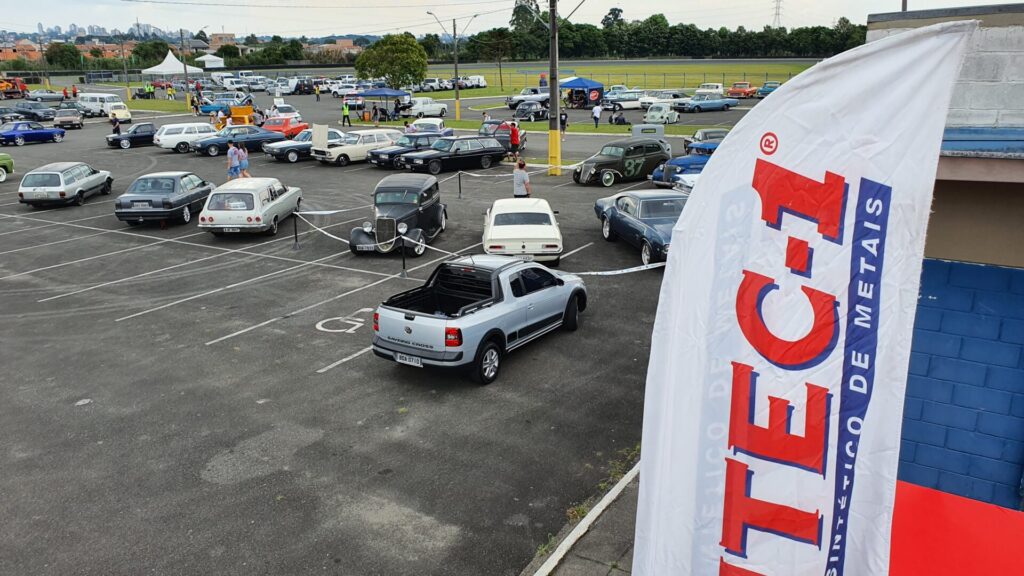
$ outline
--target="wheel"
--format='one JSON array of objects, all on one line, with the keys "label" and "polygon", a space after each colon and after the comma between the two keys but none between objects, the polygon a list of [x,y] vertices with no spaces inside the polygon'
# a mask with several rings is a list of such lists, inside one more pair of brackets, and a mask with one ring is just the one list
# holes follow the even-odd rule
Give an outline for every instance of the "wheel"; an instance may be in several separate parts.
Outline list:
[{"label": "wheel", "polygon": [[119,144],[122,149],[128,149],[132,146],[130,140],[126,139],[122,139]]},{"label": "wheel", "polygon": [[184,153],[188,152],[189,148],[189,146],[187,142],[180,142],[175,146],[174,150],[179,153]]},{"label": "wheel", "polygon": [[38,102],[42,102],[42,98],[40,97],[38,97],[34,99],[36,100],[34,101]]},{"label": "wheel", "polygon": [[412,243],[410,242],[405,245],[409,246],[411,243],[411,248],[407,248],[407,252],[414,257],[418,257],[424,254],[426,250],[426,239],[421,239],[421,242],[417,243]]},{"label": "wheel", "polygon": [[279,227],[278,217],[275,216],[272,221],[270,227],[267,231],[267,235],[274,236],[278,233]]},{"label": "wheel", "polygon": [[609,219],[605,216],[602,220],[602,237],[607,241],[612,242],[616,240],[617,236],[611,228]]},{"label": "wheel", "polygon": [[700,113],[702,110],[700,106],[697,106],[693,108],[693,112],[696,113]]},{"label": "wheel", "polygon": [[64,138],[65,137],[61,134],[54,134],[52,138],[53,142],[57,143],[61,142]]},{"label": "wheel", "polygon": [[5,182],[7,178],[8,173],[6,169],[2,167],[0,167],[0,182]]},{"label": "wheel", "polygon": [[613,104],[612,110],[615,112],[617,112],[621,111],[622,107],[621,105],[617,104]]},{"label": "wheel", "polygon": [[730,108],[730,106],[726,104],[727,105],[723,105],[723,111],[728,111]]},{"label": "wheel", "polygon": [[420,112],[416,114],[417,119],[418,118],[423,118],[424,115],[423,112]]},{"label": "wheel", "polygon": [[220,152],[218,146],[214,145],[211,145],[207,147],[206,151],[208,156],[213,157],[217,156]]},{"label": "wheel", "polygon": [[111,193],[112,185],[111,181],[107,179],[102,186],[100,191],[101,195],[108,195]]},{"label": "wheel", "polygon": [[616,183],[617,177],[615,173],[607,170],[601,173],[601,184],[605,187],[610,187]]},{"label": "wheel", "polygon": [[85,199],[84,193],[80,191],[75,196],[74,201],[73,201],[76,206],[80,206],[84,205]]},{"label": "wheel", "polygon": [[350,161],[349,157],[346,155],[341,155],[336,159],[335,163],[339,166],[343,167],[348,165]]},{"label": "wheel", "polygon": [[440,214],[440,218],[438,226],[438,232],[442,232],[446,230],[446,213],[442,210]]},{"label": "wheel", "polygon": [[179,219],[182,223],[187,224],[191,221],[191,211],[188,205],[185,205],[182,209]]},{"label": "wheel", "polygon": [[440,117],[442,117],[442,118],[446,116],[446,109],[441,109],[440,112]]},{"label": "wheel", "polygon": [[474,381],[482,385],[486,385],[492,383],[498,376],[502,357],[502,353],[500,347],[493,340],[489,340],[482,345],[474,362],[471,375]]},{"label": "wheel", "polygon": [[402,167],[402,163],[400,159],[401,158],[397,156],[392,160],[392,164],[395,169],[401,169]]},{"label": "wheel", "polygon": [[440,173],[442,169],[442,163],[438,160],[433,160],[427,165],[428,171],[431,175],[436,175]]},{"label": "wheel", "polygon": [[489,156],[484,156],[482,157],[481,158],[481,168],[484,169],[488,169],[491,167],[492,163],[492,158]]},{"label": "wheel", "polygon": [[528,121],[531,122],[535,122],[536,120],[535,115],[533,114],[531,114]]},{"label": "wheel", "polygon": [[299,155],[297,151],[292,150],[287,153],[286,157],[289,163],[296,163],[299,159]]},{"label": "wheel", "polygon": [[581,172],[577,170],[574,170],[572,177],[573,181],[577,184],[581,184]]},{"label": "wheel", "polygon": [[576,295],[570,297],[563,315],[563,328],[567,331],[576,331],[578,328],[578,321],[579,307]]},{"label": "wheel", "polygon": [[653,249],[649,243],[645,240],[643,243],[641,250],[641,260],[643,265],[648,265],[655,261],[655,257]]}]

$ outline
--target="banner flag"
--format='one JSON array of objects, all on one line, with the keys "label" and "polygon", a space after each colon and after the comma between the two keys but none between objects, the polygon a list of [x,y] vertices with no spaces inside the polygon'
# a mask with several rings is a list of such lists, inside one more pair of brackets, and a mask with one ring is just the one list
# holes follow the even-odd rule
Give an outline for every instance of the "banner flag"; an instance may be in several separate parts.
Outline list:
[{"label": "banner flag", "polygon": [[926,231],[945,118],[968,42],[977,22],[946,22],[882,39],[830,58],[789,81],[745,115],[710,159],[675,228],[653,331],[646,390],[639,498],[633,568],[638,576],[879,576],[887,574],[904,396]]}]

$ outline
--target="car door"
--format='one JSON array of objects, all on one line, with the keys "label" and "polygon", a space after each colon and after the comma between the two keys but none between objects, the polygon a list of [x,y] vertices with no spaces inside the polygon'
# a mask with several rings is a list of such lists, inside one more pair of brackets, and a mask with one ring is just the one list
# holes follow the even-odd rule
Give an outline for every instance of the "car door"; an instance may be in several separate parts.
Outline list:
[{"label": "car door", "polygon": [[634,198],[628,195],[620,197],[616,204],[617,217],[612,222],[612,227],[616,234],[628,243],[638,247],[642,239],[643,225],[638,219],[638,204]]},{"label": "car door", "polygon": [[531,265],[520,270],[519,275],[525,290],[523,301],[526,307],[526,325],[520,334],[521,338],[526,338],[546,328],[552,324],[560,320],[564,309],[564,304],[561,300],[556,277],[550,272],[536,265]]},{"label": "car door", "polygon": [[136,129],[134,130],[130,136],[133,145],[151,143],[152,141],[153,129],[151,126],[141,125]]},{"label": "car door", "polygon": [[464,165],[468,168],[477,168],[481,167],[481,158],[486,154],[483,146],[479,140],[474,139],[465,141],[464,144],[466,148],[465,156],[463,160]]},{"label": "car door", "polygon": [[622,169],[623,180],[632,180],[640,177],[644,166],[644,161],[643,154],[644,148],[643,144],[634,144],[629,146],[625,152]]},{"label": "car door", "polygon": [[466,141],[459,140],[453,143],[452,149],[450,157],[446,159],[442,159],[442,164],[446,163],[448,168],[462,169],[469,167],[469,163],[472,160],[468,153],[468,146]]},{"label": "car door", "polygon": [[645,177],[653,172],[656,167],[667,160],[661,147],[654,143],[644,144],[644,160],[643,167],[640,173],[640,177]]},{"label": "car door", "polygon": [[36,122],[22,124],[23,129],[25,132],[25,140],[28,142],[41,142],[46,140],[48,136],[46,129],[40,124]]},{"label": "car door", "polygon": [[79,167],[82,179],[90,189],[92,194],[98,194],[101,190],[103,186],[105,178],[99,171],[87,165],[83,165]]},{"label": "car door", "polygon": [[436,185],[420,193],[419,206],[418,226],[429,234],[433,233],[440,220],[440,203],[438,187]]}]

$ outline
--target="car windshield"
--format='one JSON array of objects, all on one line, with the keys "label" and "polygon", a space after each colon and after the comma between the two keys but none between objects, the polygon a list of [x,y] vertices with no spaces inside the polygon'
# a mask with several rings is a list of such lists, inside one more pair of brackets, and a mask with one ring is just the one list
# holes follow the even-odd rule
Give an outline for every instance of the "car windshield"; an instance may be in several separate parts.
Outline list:
[{"label": "car windshield", "polygon": [[551,220],[549,214],[538,212],[523,212],[521,213],[504,213],[496,214],[494,218],[494,226],[500,226],[525,225],[551,225]]},{"label": "car windshield", "polygon": [[439,139],[432,145],[432,149],[443,151],[448,151],[451,149],[454,142],[453,140]]},{"label": "car windshield", "polygon": [[253,195],[249,193],[229,192],[211,194],[207,207],[208,210],[234,211],[251,210],[254,208],[254,202]]},{"label": "car windshield", "polygon": [[61,185],[59,175],[54,173],[30,173],[25,176],[21,184],[24,187],[58,187]]},{"label": "car windshield", "polygon": [[289,105],[278,105],[277,109],[279,113],[293,113],[296,111],[295,108]]},{"label": "car windshield", "polygon": [[304,130],[293,138],[293,141],[302,142],[310,141],[312,138],[312,130]]},{"label": "car windshield", "polygon": [[639,216],[642,219],[655,218],[678,218],[685,204],[685,199],[665,199],[661,200],[648,200],[642,201],[640,205]]},{"label": "car windshield", "polygon": [[273,118],[265,121],[264,126],[280,126],[285,124],[286,120],[282,118]]},{"label": "car windshield", "polygon": [[412,138],[408,136],[402,136],[396,141],[395,145],[400,146],[412,147],[416,145],[416,139]]},{"label": "car windshield", "polygon": [[6,123],[1,125],[0,126],[0,132],[3,132],[14,131],[17,125],[13,123]]},{"label": "car windshield", "polygon": [[616,157],[622,157],[624,154],[624,147],[608,145],[603,147],[600,152],[600,155]]},{"label": "car windshield", "polygon": [[126,192],[130,194],[148,194],[169,195],[173,193],[175,185],[173,178],[159,178],[143,178],[137,179]]},{"label": "car windshield", "polygon": [[416,204],[418,195],[416,192],[407,190],[399,190],[385,191],[387,190],[375,193],[375,204]]}]

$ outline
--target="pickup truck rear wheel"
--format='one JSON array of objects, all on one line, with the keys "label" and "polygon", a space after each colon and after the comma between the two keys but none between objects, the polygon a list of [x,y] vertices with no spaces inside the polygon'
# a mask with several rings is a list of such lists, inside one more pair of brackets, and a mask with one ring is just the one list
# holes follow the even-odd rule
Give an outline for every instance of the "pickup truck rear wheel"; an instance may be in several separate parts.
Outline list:
[{"label": "pickup truck rear wheel", "polygon": [[474,362],[471,374],[472,379],[479,384],[483,385],[487,385],[493,382],[498,376],[502,357],[502,353],[500,348],[496,342],[490,340],[481,345]]},{"label": "pickup truck rear wheel", "polygon": [[579,306],[577,297],[574,295],[569,298],[563,317],[563,328],[567,331],[576,331],[578,328],[578,322]]}]

